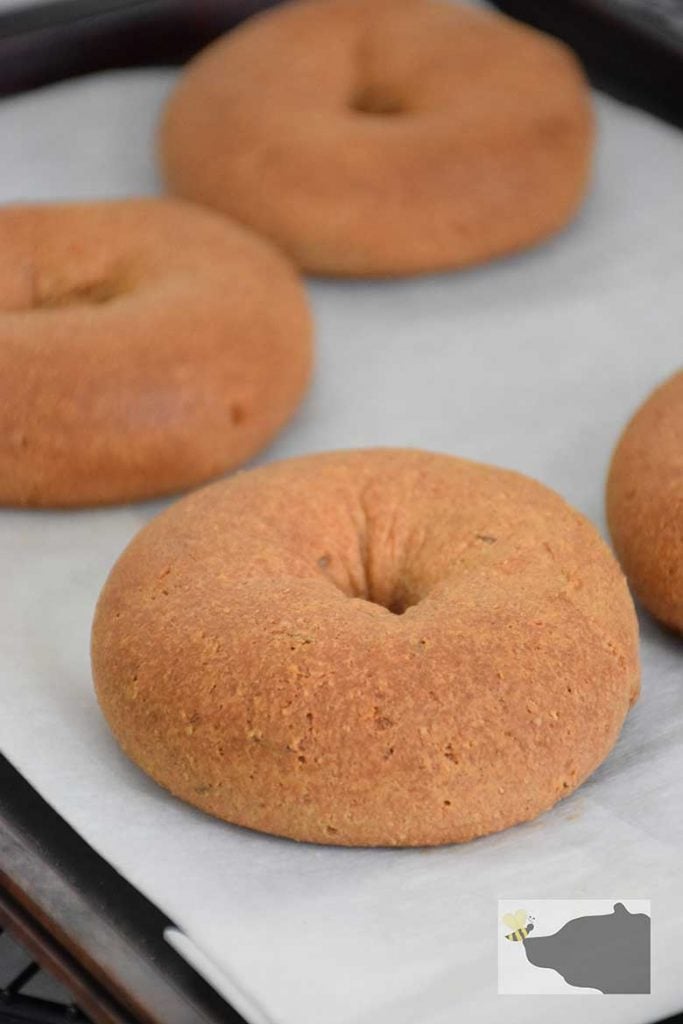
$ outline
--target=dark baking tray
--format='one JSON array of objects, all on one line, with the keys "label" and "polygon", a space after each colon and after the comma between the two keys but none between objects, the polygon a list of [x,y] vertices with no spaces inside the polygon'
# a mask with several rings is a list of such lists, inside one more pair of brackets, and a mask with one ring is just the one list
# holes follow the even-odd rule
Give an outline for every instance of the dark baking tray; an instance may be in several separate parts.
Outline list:
[{"label": "dark baking tray", "polygon": [[[181,63],[216,36],[258,10],[272,5],[279,0],[59,0],[0,13],[0,96],[27,89],[72,76],[108,68]],[[648,12],[648,0],[493,0],[501,10],[566,40],[580,55],[594,85],[683,127],[683,30],[667,32]]]},{"label": "dark baking tray", "polygon": [[244,1024],[244,1020],[164,939],[164,929],[173,923],[89,846],[0,753],[0,924],[8,929],[46,969],[50,970],[72,993],[79,1006],[97,1024]]},{"label": "dark baking tray", "polygon": [[670,0],[672,11],[668,16],[665,9],[658,10],[654,0],[493,0],[496,6],[506,13],[559,37],[571,46],[580,57],[594,86],[624,101],[645,109],[683,128],[683,0]]},{"label": "dark baking tray", "polygon": [[0,96],[27,90],[66,78],[107,69],[151,65],[172,65],[182,63],[217,36],[259,10],[273,5],[278,0],[57,0],[52,2],[0,12]]}]

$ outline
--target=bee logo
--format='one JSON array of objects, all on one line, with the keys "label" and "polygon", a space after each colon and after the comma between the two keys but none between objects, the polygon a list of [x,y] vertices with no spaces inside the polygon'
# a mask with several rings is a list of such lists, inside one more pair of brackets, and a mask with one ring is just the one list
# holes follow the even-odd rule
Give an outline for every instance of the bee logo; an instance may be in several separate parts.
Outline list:
[{"label": "bee logo", "polygon": [[511,914],[504,914],[501,921],[508,927],[513,930],[504,937],[508,940],[515,942],[523,942],[534,928],[534,918],[527,914],[526,910],[520,909]]}]

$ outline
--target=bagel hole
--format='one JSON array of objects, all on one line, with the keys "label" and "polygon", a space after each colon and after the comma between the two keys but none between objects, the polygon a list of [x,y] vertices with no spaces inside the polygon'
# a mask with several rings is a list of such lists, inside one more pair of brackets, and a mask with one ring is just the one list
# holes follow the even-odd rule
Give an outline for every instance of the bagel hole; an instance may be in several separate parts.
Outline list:
[{"label": "bagel hole", "polygon": [[368,599],[383,606],[390,613],[397,616],[402,616],[410,609],[418,604],[424,595],[417,589],[413,580],[401,577],[400,572],[391,582],[388,587],[380,589],[372,585],[374,581],[370,579],[370,589],[368,595]]},{"label": "bagel hole", "polygon": [[412,600],[402,595],[385,600],[368,595],[360,594],[351,594],[351,596],[377,606],[383,608],[392,615],[401,616],[410,608],[417,604],[418,600]]},{"label": "bagel hole", "polygon": [[16,448],[25,449],[29,446],[29,440],[27,434],[23,431],[18,431],[10,435],[9,440],[11,445]]},{"label": "bagel hole", "polygon": [[347,597],[356,600],[362,601],[382,608],[394,615],[400,616],[420,601],[420,595],[411,594],[408,587],[402,586],[399,582],[390,593],[386,592],[387,588],[375,586],[368,571],[364,568],[360,581],[338,579],[332,571],[333,558],[329,552],[323,552],[316,560],[317,567],[333,585]]},{"label": "bagel hole", "polygon": [[407,609],[412,606],[413,603],[402,597],[393,597],[388,603],[384,605],[389,612],[395,615],[403,615]]},{"label": "bagel hole", "polygon": [[244,406],[238,402],[234,402],[230,408],[230,418],[233,425],[238,426],[243,422],[246,416],[246,412]]},{"label": "bagel hole", "polygon": [[42,294],[37,295],[34,302],[34,308],[46,309],[59,308],[72,305],[103,305],[118,297],[121,293],[121,289],[115,286],[112,280],[101,280],[75,286],[65,290],[47,290]]},{"label": "bagel hole", "polygon": [[398,590],[388,595],[373,593],[371,589],[370,592],[352,595],[384,609],[393,615],[400,616],[419,602],[419,597],[414,597],[402,590]]},{"label": "bagel hole", "polygon": [[405,108],[401,100],[379,90],[369,87],[358,91],[352,98],[350,102],[350,108],[358,113],[375,116],[392,116],[404,113]]}]

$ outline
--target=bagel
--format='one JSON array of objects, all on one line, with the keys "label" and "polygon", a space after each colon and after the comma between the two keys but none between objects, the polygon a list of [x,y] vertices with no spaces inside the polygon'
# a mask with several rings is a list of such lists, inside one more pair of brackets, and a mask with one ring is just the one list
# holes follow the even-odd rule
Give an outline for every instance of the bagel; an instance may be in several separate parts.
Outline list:
[{"label": "bagel", "polygon": [[251,18],[195,58],[169,99],[160,130],[160,157],[170,191],[221,210],[276,241],[305,270],[325,275],[387,276],[419,273],[477,264],[533,244],[560,230],[573,215],[586,189],[592,142],[592,117],[587,86],[574,55],[560,42],[498,14],[466,6],[420,0],[313,0],[289,3]]},{"label": "bagel", "polygon": [[157,496],[201,483],[241,463],[263,447],[292,414],[307,384],[311,356],[310,323],[304,292],[295,272],[274,248],[243,228],[200,208],[174,200],[138,199],[106,202],[8,206],[0,211],[0,503],[23,506],[68,506],[106,503]]},{"label": "bagel", "polygon": [[553,492],[522,475],[446,456],[411,450],[379,449],[311,455],[245,472],[185,497],[146,526],[119,558],[99,598],[93,626],[93,675],[101,708],[122,748],[140,767],[174,794],[221,819],[261,831],[322,844],[408,846],[461,842],[534,817],[574,790],[608,754],[639,688],[637,624],[627,585],[615,560],[592,526]]},{"label": "bagel", "polygon": [[607,512],[609,527],[615,549],[633,589],[646,608],[666,626],[683,633],[683,369],[654,391],[635,414],[625,429],[613,455],[607,483]]}]

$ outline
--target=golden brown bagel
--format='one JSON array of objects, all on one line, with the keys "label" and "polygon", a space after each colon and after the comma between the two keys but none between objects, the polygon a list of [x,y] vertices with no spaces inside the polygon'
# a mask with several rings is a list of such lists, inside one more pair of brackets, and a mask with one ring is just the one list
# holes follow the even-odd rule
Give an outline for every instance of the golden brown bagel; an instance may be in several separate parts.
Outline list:
[{"label": "golden brown bagel", "polygon": [[160,495],[197,484],[241,463],[265,445],[294,411],[308,380],[311,353],[309,316],[302,286],[286,260],[268,244],[241,227],[200,208],[172,200],[139,200],[7,207],[0,211],[0,504],[66,506],[114,502]]},{"label": "golden brown bagel", "polygon": [[616,551],[635,592],[649,611],[669,627],[683,633],[683,369],[669,379],[650,395],[626,427],[613,456],[607,486],[607,511],[610,530]]},{"label": "golden brown bagel", "polygon": [[522,475],[445,456],[410,450],[382,449],[324,454],[294,459],[234,476],[183,499],[150,523],[121,555],[100,596],[93,627],[93,670],[99,702],[124,751],[156,780],[182,798],[228,821],[296,839],[343,845],[426,845],[465,841],[534,817],[574,790],[609,753],[639,686],[637,627],[632,603],[620,568],[592,526],[553,492]]},{"label": "golden brown bagel", "polygon": [[182,76],[165,112],[160,139],[161,162],[171,191],[228,213],[276,241],[308,272],[337,275],[402,275],[474,264],[528,246],[560,230],[573,215],[586,189],[592,141],[592,118],[587,87],[574,55],[561,43],[494,12],[429,0],[311,0],[286,4],[252,18],[200,54]]}]

